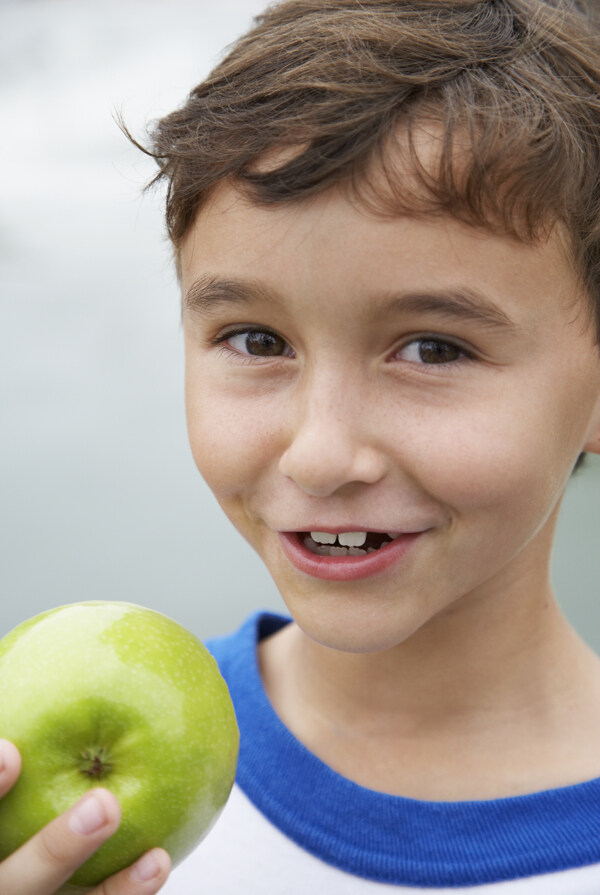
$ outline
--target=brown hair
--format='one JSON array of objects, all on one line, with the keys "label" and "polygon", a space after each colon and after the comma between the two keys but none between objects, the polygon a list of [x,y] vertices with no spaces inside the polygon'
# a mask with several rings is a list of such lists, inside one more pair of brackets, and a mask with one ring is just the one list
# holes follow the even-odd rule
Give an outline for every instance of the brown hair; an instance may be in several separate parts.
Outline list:
[{"label": "brown hair", "polygon": [[[258,203],[270,204],[304,198],[338,184],[381,213],[446,214],[530,241],[548,234],[556,223],[565,231],[576,269],[588,294],[600,344],[600,30],[590,11],[575,0],[288,0],[274,4],[255,20],[253,29],[234,44],[206,80],[193,89],[183,106],[152,125],[148,151],[161,168],[152,183],[167,181],[166,219],[169,236],[177,250],[213,186],[231,177]],[[439,137],[439,151],[432,164],[419,153],[419,129],[432,126]],[[270,149],[290,148],[276,165],[259,164]]]}]

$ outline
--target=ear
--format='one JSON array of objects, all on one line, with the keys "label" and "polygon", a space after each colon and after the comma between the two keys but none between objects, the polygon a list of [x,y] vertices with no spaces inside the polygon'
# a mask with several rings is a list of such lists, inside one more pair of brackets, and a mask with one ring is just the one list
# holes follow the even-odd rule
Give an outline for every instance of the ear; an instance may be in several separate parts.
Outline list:
[{"label": "ear", "polygon": [[581,450],[590,453],[600,454],[600,385],[599,387],[596,402],[591,415],[590,422],[586,437],[586,441]]}]

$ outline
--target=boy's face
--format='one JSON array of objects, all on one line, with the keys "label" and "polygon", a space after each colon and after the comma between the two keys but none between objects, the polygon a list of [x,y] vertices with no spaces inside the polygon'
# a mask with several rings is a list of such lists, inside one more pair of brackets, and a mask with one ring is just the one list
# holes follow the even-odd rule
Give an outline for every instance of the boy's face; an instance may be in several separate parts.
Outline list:
[{"label": "boy's face", "polygon": [[[580,450],[600,450],[600,360],[583,295],[557,235],[535,248],[467,227],[450,218],[426,220],[374,218],[334,190],[306,202],[263,209],[247,202],[229,185],[220,185],[183,244],[181,256],[186,354],[186,396],[190,442],[197,466],[231,521],[262,557],[297,623],[314,639],[338,649],[362,652],[390,648],[425,626],[480,606],[504,613],[518,600],[545,592],[553,527],[561,496]],[[318,558],[295,532],[411,532],[385,547],[368,558]]]}]

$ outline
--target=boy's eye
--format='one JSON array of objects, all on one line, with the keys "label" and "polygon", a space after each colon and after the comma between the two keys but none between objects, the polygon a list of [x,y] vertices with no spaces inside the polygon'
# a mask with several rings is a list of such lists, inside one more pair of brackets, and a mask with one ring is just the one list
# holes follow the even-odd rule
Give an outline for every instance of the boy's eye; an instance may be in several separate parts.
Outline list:
[{"label": "boy's eye", "polygon": [[436,365],[452,363],[467,357],[467,353],[452,343],[432,338],[422,338],[414,340],[403,347],[395,354],[403,360],[414,363]]},{"label": "boy's eye", "polygon": [[284,355],[291,356],[293,352],[289,345],[282,337],[268,330],[245,330],[227,334],[223,340],[238,353],[258,357],[276,357]]},{"label": "boy's eye", "polygon": [[[290,345],[279,335],[269,330],[256,330],[247,329],[226,333],[214,341],[222,344],[225,350],[250,358],[294,357],[294,352]],[[466,351],[451,342],[431,337],[424,337],[419,339],[415,339],[398,350],[394,356],[408,362],[423,365],[448,365],[469,357]]]}]

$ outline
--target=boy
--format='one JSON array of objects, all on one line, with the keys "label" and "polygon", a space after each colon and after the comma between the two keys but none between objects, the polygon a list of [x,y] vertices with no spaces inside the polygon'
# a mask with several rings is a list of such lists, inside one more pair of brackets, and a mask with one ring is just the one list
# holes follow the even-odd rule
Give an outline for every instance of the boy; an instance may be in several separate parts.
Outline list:
[{"label": "boy", "polygon": [[[242,733],[237,787],[207,841],[176,870],[165,893],[440,892],[587,895],[600,892],[600,660],[566,623],[553,596],[548,570],[555,521],[570,474],[586,451],[600,453],[600,193],[600,45],[597,30],[581,8],[562,0],[413,0],[292,0],[272,7],[180,109],[157,124],[152,149],[168,182],[167,219],[182,284],[188,428],[195,461],[229,518],[264,559],[294,621],[258,612],[235,634],[209,644],[230,687]],[[98,792],[105,825],[85,838],[63,817],[0,867],[0,890],[7,895],[48,894],[116,828],[119,812],[108,792]],[[94,894],[156,893],[166,878],[169,858],[159,849],[142,858],[151,878],[144,883],[125,870]],[[2,791],[16,778],[18,758],[5,743],[8,770]]]}]

